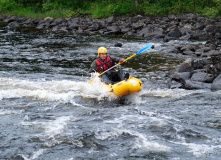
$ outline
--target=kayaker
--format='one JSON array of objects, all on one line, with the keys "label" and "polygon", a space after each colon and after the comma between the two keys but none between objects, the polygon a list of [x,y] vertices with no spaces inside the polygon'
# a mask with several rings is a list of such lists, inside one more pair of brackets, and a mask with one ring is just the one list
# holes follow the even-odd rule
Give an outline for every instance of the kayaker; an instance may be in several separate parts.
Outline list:
[{"label": "kayaker", "polygon": [[[119,63],[123,63],[123,60],[118,59],[111,57],[108,55],[107,54],[107,49],[104,47],[100,47],[98,50],[98,57],[92,62],[91,67],[89,71],[89,73],[98,72],[96,73],[101,73],[110,68],[116,64]],[[116,71],[115,69],[112,69],[102,75],[101,78],[102,81],[107,84],[118,82],[124,80],[125,78],[129,78],[129,74],[127,73],[125,74],[123,70]]]}]

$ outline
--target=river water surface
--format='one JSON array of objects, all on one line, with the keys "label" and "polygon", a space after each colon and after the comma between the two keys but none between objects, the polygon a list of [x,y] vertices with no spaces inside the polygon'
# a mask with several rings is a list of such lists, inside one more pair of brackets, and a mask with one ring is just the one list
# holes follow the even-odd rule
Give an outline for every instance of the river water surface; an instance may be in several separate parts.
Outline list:
[{"label": "river water surface", "polygon": [[[167,84],[168,74],[187,58],[194,58],[175,54],[161,52],[165,47],[189,43],[202,43],[199,42],[173,41],[169,43],[154,42],[150,40],[127,37],[118,37],[94,35],[78,35],[63,33],[56,33],[31,29],[23,29],[13,30],[6,28],[6,24],[0,24],[0,31],[0,148],[0,160],[6,160],[10,159],[39,160],[76,160],[80,159],[101,160],[107,159],[134,160],[150,159],[163,160],[192,160],[196,159],[209,160],[216,160],[221,158],[221,109],[220,100],[221,92],[212,92],[208,90],[198,90],[168,89]],[[140,93],[127,96],[122,99],[111,97],[105,98],[108,94],[103,85],[99,84],[92,85],[87,82],[90,78],[88,71],[91,63],[96,57],[99,46],[106,46],[110,55],[124,59],[132,55],[149,43],[153,43],[156,47],[137,56],[119,67],[143,81],[144,87]],[[121,48],[113,47],[117,42],[124,44]]]}]

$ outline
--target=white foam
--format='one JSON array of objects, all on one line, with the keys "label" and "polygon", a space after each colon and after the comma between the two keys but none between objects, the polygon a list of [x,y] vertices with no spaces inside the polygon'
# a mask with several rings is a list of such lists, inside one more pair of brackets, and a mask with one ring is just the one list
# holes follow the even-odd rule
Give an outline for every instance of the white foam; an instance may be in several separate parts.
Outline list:
[{"label": "white foam", "polygon": [[44,131],[44,135],[41,136],[45,136],[48,139],[55,139],[55,138],[60,136],[64,134],[69,134],[68,126],[67,125],[69,121],[74,117],[71,116],[62,116],[57,118],[53,121],[43,122],[21,122],[21,124],[22,126],[27,128],[28,129],[32,128],[37,129]]},{"label": "white foam", "polygon": [[1,87],[0,94],[0,101],[4,98],[27,98],[41,100],[53,101],[57,101],[61,100],[66,102],[72,100],[73,103],[73,97],[78,97],[80,96],[86,98],[96,98],[96,99],[100,100],[104,97],[109,97],[108,92],[106,86],[102,83],[95,80],[95,82],[91,84],[87,82],[78,82],[65,80],[57,81],[47,81],[39,79],[36,81],[24,80],[8,78],[0,78],[0,83]]},{"label": "white foam", "polygon": [[29,157],[22,155],[21,155],[23,159],[24,157],[24,160],[33,160],[37,158],[41,155],[43,154],[43,152],[47,149],[41,149],[35,152],[30,156]]},{"label": "white foam", "polygon": [[127,130],[118,129],[114,129],[114,130],[110,132],[108,131],[103,131],[96,133],[95,137],[98,139],[105,140],[112,140],[117,138],[122,135],[128,135],[136,137],[134,142],[133,143],[133,149],[138,150],[152,151],[159,152],[165,152],[170,151],[170,147],[168,147],[166,146],[153,141],[156,138],[151,136],[148,137],[145,135],[141,133],[135,131]]},{"label": "white foam", "polygon": [[3,115],[17,114],[20,114],[24,111],[22,110],[16,111],[12,110],[0,110],[0,116]]},{"label": "white foam", "polygon": [[192,152],[194,156],[196,156],[198,158],[208,157],[212,155],[220,154],[221,152],[221,145],[215,145],[217,146],[211,145],[202,144],[186,143],[181,143],[181,144],[186,146],[191,150],[188,152]]}]

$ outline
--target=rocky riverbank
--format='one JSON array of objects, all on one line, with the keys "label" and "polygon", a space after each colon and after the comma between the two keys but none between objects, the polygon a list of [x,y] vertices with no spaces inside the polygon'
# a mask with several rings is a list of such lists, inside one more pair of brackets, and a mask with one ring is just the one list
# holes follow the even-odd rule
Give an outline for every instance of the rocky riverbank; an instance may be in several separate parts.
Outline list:
[{"label": "rocky riverbank", "polygon": [[138,15],[133,17],[111,17],[104,19],[94,19],[87,17],[57,18],[50,18],[50,17],[42,19],[40,18],[36,19],[26,18],[8,15],[0,15],[0,20],[8,23],[8,27],[12,28],[23,27],[33,27],[39,29],[47,29],[56,32],[62,31],[63,32],[67,32],[71,34],[79,34],[83,33],[90,34],[117,35],[135,36],[153,40],[154,41],[162,41],[167,42],[171,40],[179,40],[202,41],[207,42],[203,44],[180,46],[172,46],[161,52],[168,53],[181,54],[194,57],[193,60],[185,61],[179,68],[179,69],[169,76],[169,87],[174,88],[178,87],[188,89],[202,89],[221,90],[221,18],[211,18],[209,19],[203,16],[188,14],[189,15],[173,16],[175,15],[151,17]]}]

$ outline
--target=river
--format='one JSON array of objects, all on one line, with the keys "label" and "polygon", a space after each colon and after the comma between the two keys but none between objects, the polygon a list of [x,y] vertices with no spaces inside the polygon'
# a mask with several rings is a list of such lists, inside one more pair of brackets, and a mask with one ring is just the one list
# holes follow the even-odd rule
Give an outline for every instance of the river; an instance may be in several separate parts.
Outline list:
[{"label": "river", "polygon": [[[208,90],[198,90],[168,89],[167,84],[168,75],[180,64],[187,59],[194,58],[172,53],[161,52],[165,47],[177,45],[202,42],[172,41],[167,43],[132,37],[91,35],[80,35],[64,33],[55,33],[50,31],[27,28],[12,30],[7,28],[5,23],[0,23],[0,143],[0,160],[7,160],[86,160],[105,160],[109,159],[130,160],[168,160],[216,160],[221,158],[221,109],[220,100],[221,92],[212,92]],[[90,78],[88,71],[92,60],[96,58],[97,50],[101,45],[107,48],[110,55],[124,59],[134,54],[148,43],[152,43],[156,47],[136,56],[119,67],[134,76],[142,80],[144,87],[140,93],[127,96],[122,99],[116,99],[116,97],[107,97],[106,91],[102,85],[93,86],[87,82]],[[113,47],[117,43],[123,43],[122,47]]]}]

